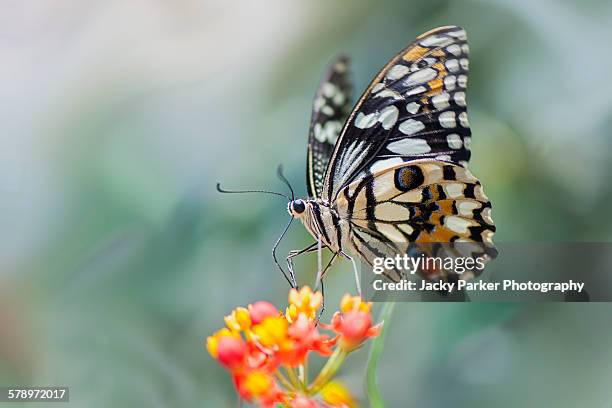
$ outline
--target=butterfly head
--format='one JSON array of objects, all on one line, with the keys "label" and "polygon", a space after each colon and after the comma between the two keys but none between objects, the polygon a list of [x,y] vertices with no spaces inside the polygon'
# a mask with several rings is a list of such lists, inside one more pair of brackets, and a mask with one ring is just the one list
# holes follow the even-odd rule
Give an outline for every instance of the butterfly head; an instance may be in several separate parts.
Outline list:
[{"label": "butterfly head", "polygon": [[295,217],[301,217],[304,213],[306,209],[307,204],[304,200],[300,199],[296,199],[291,201],[288,203],[288,210],[289,214]]}]

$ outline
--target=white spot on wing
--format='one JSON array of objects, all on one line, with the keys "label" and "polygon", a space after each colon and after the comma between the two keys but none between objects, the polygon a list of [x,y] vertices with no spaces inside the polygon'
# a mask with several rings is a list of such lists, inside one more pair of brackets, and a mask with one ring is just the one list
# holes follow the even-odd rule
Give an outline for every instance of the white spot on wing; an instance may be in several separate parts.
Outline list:
[{"label": "white spot on wing", "polygon": [[462,52],[461,47],[457,44],[452,44],[446,48],[447,51],[455,56],[460,56]]},{"label": "white spot on wing", "polygon": [[428,89],[423,86],[420,86],[413,88],[406,93],[406,96],[411,96],[425,92]]},{"label": "white spot on wing", "polygon": [[490,207],[486,207],[481,213],[481,215],[484,221],[491,225],[495,224],[494,223],[491,216],[491,209]]},{"label": "white spot on wing", "polygon": [[432,97],[432,102],[435,108],[439,110],[442,110],[450,106],[449,103],[449,94],[445,92],[443,92]]},{"label": "white spot on wing", "polygon": [[397,92],[391,89],[385,89],[381,91],[380,91],[373,96],[376,97],[391,97],[395,99],[396,100],[402,99],[401,95]]},{"label": "white spot on wing", "polygon": [[425,140],[417,138],[407,138],[395,141],[387,145],[387,149],[397,154],[404,155],[412,155],[426,153],[430,152],[431,148]]},{"label": "white spot on wing", "polygon": [[454,199],[455,198],[461,197],[463,193],[464,185],[461,183],[449,183],[451,184],[446,184],[444,188],[446,192],[449,197]]},{"label": "white spot on wing", "polygon": [[446,61],[445,65],[448,70],[452,73],[455,73],[459,71],[459,63],[457,59],[451,59],[447,61]]},{"label": "white spot on wing", "polygon": [[416,114],[419,110],[421,105],[416,102],[412,102],[408,104],[407,104],[406,108],[408,112],[412,114]]},{"label": "white spot on wing", "polygon": [[450,38],[445,36],[437,35],[430,35],[430,36],[420,41],[419,44],[425,47],[431,47],[435,46],[439,47],[448,45],[453,40]]},{"label": "white spot on wing", "polygon": [[449,147],[453,149],[459,149],[461,148],[463,144],[461,139],[459,135],[455,133],[450,133],[452,134],[447,135],[447,142]]},{"label": "white spot on wing", "polygon": [[479,208],[480,206],[481,205],[477,202],[473,201],[459,201],[457,204],[458,211],[459,215],[465,216],[469,216],[469,217],[473,216],[473,210]]},{"label": "white spot on wing", "polygon": [[381,123],[383,128],[386,130],[390,130],[396,122],[399,114],[399,110],[394,106],[388,106],[380,112],[380,115],[378,119]]},{"label": "white spot on wing", "polygon": [[370,168],[370,172],[373,173],[389,168],[395,165],[403,163],[402,159],[398,157],[394,157],[392,158],[376,161]]},{"label": "white spot on wing", "polygon": [[457,79],[457,85],[462,88],[466,88],[467,84],[467,76],[465,75],[459,75]]},{"label": "white spot on wing", "polygon": [[471,146],[471,137],[467,136],[465,137],[464,138],[464,144],[465,148],[469,150]]},{"label": "white spot on wing", "polygon": [[377,121],[378,117],[378,112],[371,113],[367,115],[365,115],[361,112],[360,112],[355,119],[354,124],[357,128],[364,129],[372,127]]},{"label": "white spot on wing", "polygon": [[464,107],[466,106],[465,93],[463,92],[456,92],[454,95],[454,100],[457,105]]},{"label": "white spot on wing", "polygon": [[464,234],[468,232],[468,228],[471,224],[471,222],[463,218],[456,216],[450,216],[446,218],[444,222],[445,226],[453,231],[458,232],[456,233]]},{"label": "white spot on wing", "polygon": [[452,111],[448,111],[441,113],[439,116],[439,121],[441,126],[445,128],[452,128],[456,127],[456,122],[455,113]]},{"label": "white spot on wing", "polygon": [[326,97],[330,98],[334,96],[339,90],[335,85],[329,82],[327,82],[322,85],[321,90],[322,94]]},{"label": "white spot on wing", "polygon": [[390,80],[396,80],[403,77],[404,76],[409,73],[410,70],[409,67],[402,65],[395,65],[390,69],[386,75],[386,78]]},{"label": "white spot on wing", "polygon": [[407,119],[407,120],[401,123],[399,127],[400,132],[401,132],[407,135],[412,135],[420,131],[425,128],[425,125],[421,122],[417,120],[411,119]]},{"label": "white spot on wing", "polygon": [[433,79],[437,76],[437,71],[432,68],[426,68],[415,72],[408,76],[404,83],[405,86],[412,86],[425,83]]},{"label": "white spot on wing", "polygon": [[410,217],[410,210],[398,204],[390,202],[384,202],[376,205],[375,210],[375,218],[379,220],[386,221],[390,221],[405,220]]},{"label": "white spot on wing", "polygon": [[467,114],[466,112],[461,112],[459,115],[459,120],[462,127],[468,128],[469,127],[469,123],[468,119]]},{"label": "white spot on wing", "polygon": [[374,93],[378,92],[383,89],[385,85],[382,83],[377,83],[372,87],[372,91],[370,92]]},{"label": "white spot on wing", "polygon": [[461,29],[460,30],[448,32],[448,35],[464,41],[467,40],[467,35],[465,31],[466,30]]},{"label": "white spot on wing", "polygon": [[451,75],[444,77],[444,82],[445,88],[449,91],[451,91],[455,89],[456,83],[456,77]]}]

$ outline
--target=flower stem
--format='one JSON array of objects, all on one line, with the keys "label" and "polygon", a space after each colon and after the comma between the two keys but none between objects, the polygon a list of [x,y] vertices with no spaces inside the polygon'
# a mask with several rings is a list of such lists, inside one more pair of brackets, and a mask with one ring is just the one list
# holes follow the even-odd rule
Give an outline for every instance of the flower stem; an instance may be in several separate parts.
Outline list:
[{"label": "flower stem", "polygon": [[307,391],[309,395],[313,395],[320,391],[323,386],[328,383],[331,379],[336,373],[344,361],[348,354],[349,353],[340,347],[337,347],[324,366]]},{"label": "flower stem", "polygon": [[371,408],[383,408],[385,405],[383,397],[379,390],[377,382],[377,366],[384,347],[384,342],[394,307],[395,303],[393,302],[386,302],[383,306],[379,316],[379,321],[384,323],[380,334],[374,341],[371,346],[366,373],[366,392],[368,396]]},{"label": "flower stem", "polygon": [[303,363],[298,368],[298,374],[301,382],[304,386],[304,388],[307,388],[308,381],[308,357],[306,357]]},{"label": "flower stem", "polygon": [[294,369],[290,367],[287,367],[286,370],[285,370],[294,389],[297,390],[301,390],[304,388],[299,379]]},{"label": "flower stem", "polygon": [[293,390],[295,388],[279,370],[276,370],[275,373],[276,376],[280,382],[285,388],[289,390]]}]

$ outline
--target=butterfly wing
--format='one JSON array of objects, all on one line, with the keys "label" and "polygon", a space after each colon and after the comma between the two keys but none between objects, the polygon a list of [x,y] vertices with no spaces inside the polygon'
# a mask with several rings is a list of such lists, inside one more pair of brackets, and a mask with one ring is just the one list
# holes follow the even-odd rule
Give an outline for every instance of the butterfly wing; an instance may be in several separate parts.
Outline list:
[{"label": "butterfly wing", "polygon": [[311,198],[317,198],[321,196],[325,172],[335,145],[343,125],[348,117],[352,104],[352,85],[350,81],[349,59],[343,55],[331,62],[320,83],[315,96],[309,133],[307,155],[307,179],[308,193]]},{"label": "butterfly wing", "polygon": [[396,55],[377,75],[361,97],[345,124],[331,156],[326,172],[321,197],[332,203],[340,190],[359,177],[364,177],[366,169],[371,173],[381,169],[411,160],[427,158],[446,161],[465,166],[470,158],[470,130],[466,112],[465,93],[467,82],[468,58],[469,50],[465,31],[459,27],[449,26],[435,29],[418,37],[416,41]]},{"label": "butterfly wing", "polygon": [[[350,245],[370,265],[375,257],[393,257],[397,254],[407,254],[414,248],[433,257],[438,249],[449,250],[449,245],[436,247],[431,243],[455,243],[452,256],[482,256],[495,257],[496,252],[493,247],[492,238],[495,228],[491,215],[491,205],[482,188],[481,184],[467,168],[447,162],[424,159],[396,165],[366,176],[341,190],[336,203],[340,216],[350,220],[351,226]],[[399,272],[392,279],[399,280]]]}]

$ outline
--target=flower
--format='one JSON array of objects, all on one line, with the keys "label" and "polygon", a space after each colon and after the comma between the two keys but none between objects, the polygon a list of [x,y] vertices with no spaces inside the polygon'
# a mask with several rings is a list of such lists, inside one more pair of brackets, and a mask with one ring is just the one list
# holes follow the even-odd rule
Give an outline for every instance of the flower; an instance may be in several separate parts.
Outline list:
[{"label": "flower", "polygon": [[225,337],[239,337],[239,334],[231,332],[228,328],[222,328],[216,332],[211,336],[208,337],[206,343],[207,349],[213,358],[218,358],[218,344],[220,340]]},{"label": "flower", "polygon": [[254,326],[260,323],[267,317],[278,316],[280,313],[273,304],[265,301],[260,301],[248,306],[251,321]]},{"label": "flower", "polygon": [[286,316],[288,321],[293,322],[300,314],[304,314],[308,319],[313,320],[315,319],[317,311],[322,306],[323,297],[321,292],[317,292],[313,293],[309,286],[304,286],[299,291],[294,288],[291,289],[288,296],[289,304],[286,310]]},{"label": "flower", "polygon": [[342,299],[340,305],[340,310],[344,313],[351,311],[361,311],[369,314],[371,310],[371,302],[364,302],[362,298],[358,296],[350,296],[349,294],[345,294]]},{"label": "flower", "polygon": [[252,323],[249,311],[245,308],[242,307],[238,307],[229,315],[224,318],[226,325],[230,330],[237,331],[244,331],[250,328]]},{"label": "flower", "polygon": [[368,338],[377,336],[380,332],[380,325],[373,326],[372,319],[370,314],[359,310],[355,311],[352,310],[346,313],[336,312],[332,319],[332,328],[340,336],[339,341],[340,347],[348,351],[351,351],[357,348]]},{"label": "flower", "polygon": [[[379,326],[373,326],[370,312],[371,304],[363,301],[360,297],[345,295],[340,305],[340,311],[335,313],[329,326],[316,321],[317,312],[322,305],[322,294],[305,287],[299,290],[292,289],[288,295],[289,304],[284,315],[270,302],[260,301],[244,307],[237,307],[224,318],[225,326],[206,339],[206,346],[209,352],[230,374],[240,398],[264,407],[284,406],[298,408],[334,407],[351,408],[357,406],[347,389],[332,380],[344,361],[347,355],[379,332]],[[307,368],[308,358],[311,351],[329,358],[311,382]],[[324,333],[320,329],[332,330],[332,336]]]},{"label": "flower", "polygon": [[230,336],[224,336],[218,341],[217,348],[217,359],[222,365],[231,370],[236,371],[242,368],[246,359],[247,346],[242,338]]},{"label": "flower", "polygon": [[321,406],[315,399],[307,397],[307,396],[299,394],[297,394],[293,400],[291,400],[289,406],[292,408],[321,408]]},{"label": "flower", "polygon": [[239,394],[242,398],[250,402],[256,399],[263,407],[272,407],[278,402],[282,402],[285,398],[284,394],[270,373],[262,370],[256,370],[248,373],[243,376],[236,376],[234,380]]},{"label": "flower", "polygon": [[353,408],[357,406],[355,401],[350,394],[347,388],[343,385],[335,381],[331,381],[322,388],[321,392],[321,396],[325,402],[333,407],[346,408]]}]

